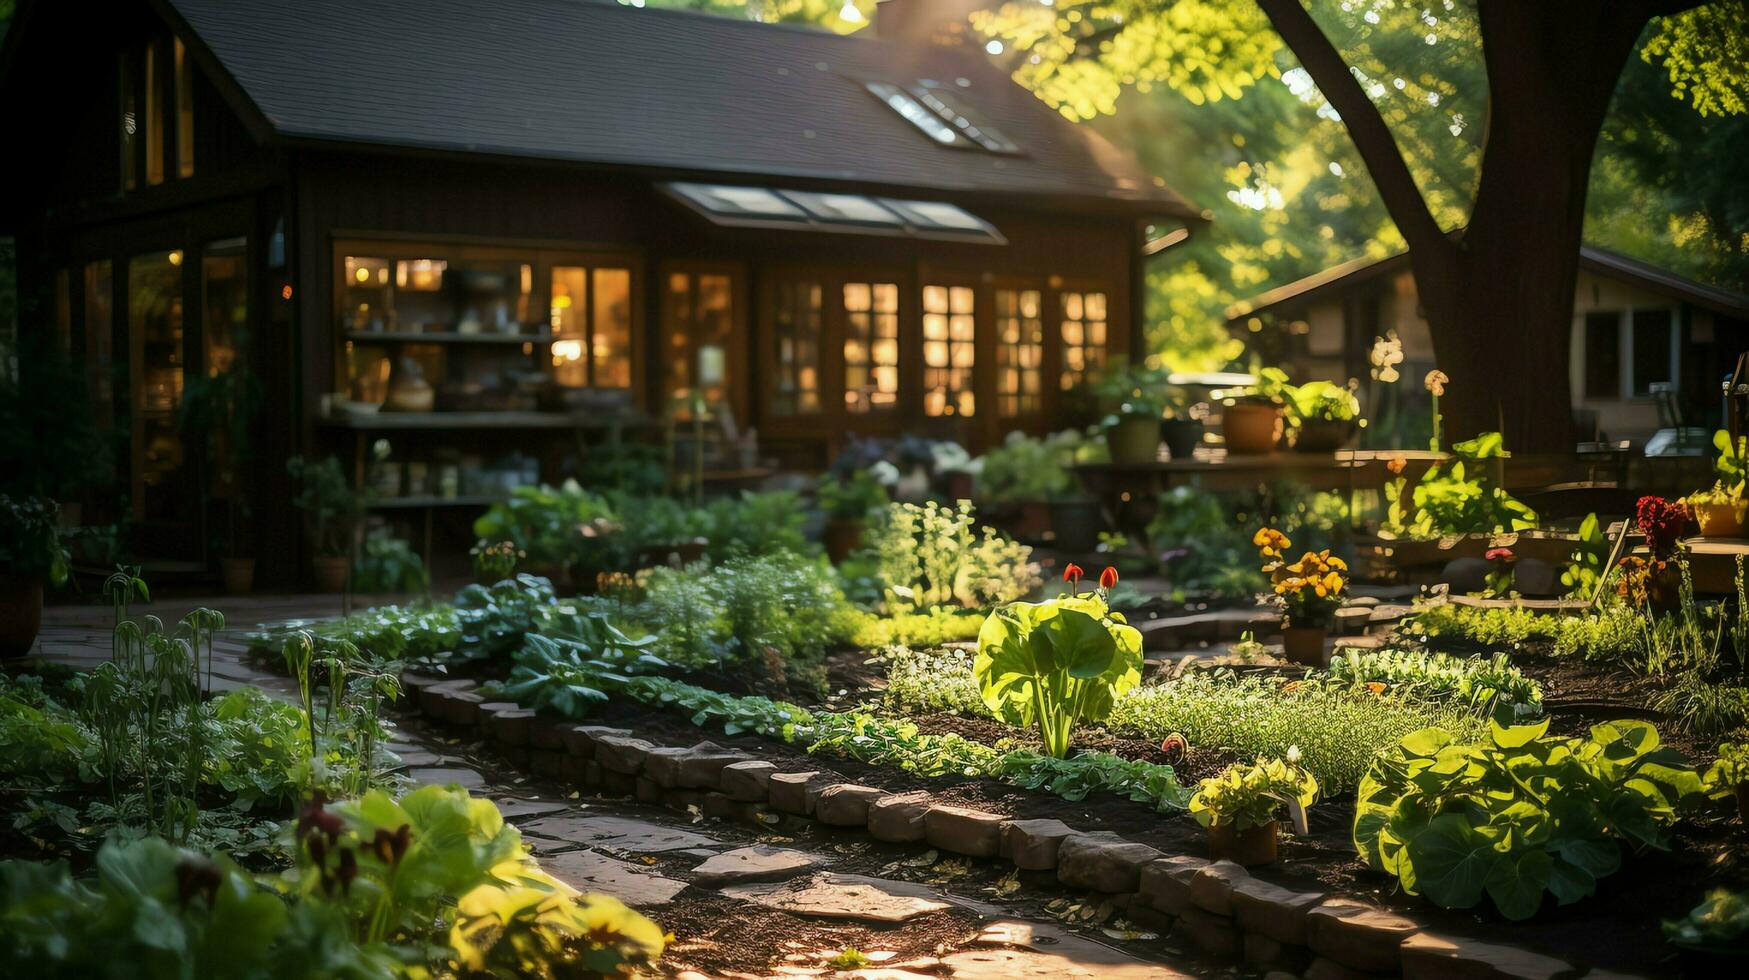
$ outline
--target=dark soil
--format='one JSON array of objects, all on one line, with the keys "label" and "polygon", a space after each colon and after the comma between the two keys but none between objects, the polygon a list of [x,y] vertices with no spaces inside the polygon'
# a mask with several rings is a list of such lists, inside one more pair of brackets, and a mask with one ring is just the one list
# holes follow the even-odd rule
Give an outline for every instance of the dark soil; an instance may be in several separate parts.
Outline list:
[{"label": "dark soil", "polygon": [[765,971],[783,966],[816,967],[832,954],[852,947],[862,952],[889,951],[897,954],[891,963],[933,956],[959,945],[978,932],[980,919],[975,913],[957,907],[929,913],[900,924],[884,925],[806,917],[702,892],[670,905],[659,912],[663,927],[676,937],[664,955],[664,970],[693,969],[716,977],[726,971]]}]

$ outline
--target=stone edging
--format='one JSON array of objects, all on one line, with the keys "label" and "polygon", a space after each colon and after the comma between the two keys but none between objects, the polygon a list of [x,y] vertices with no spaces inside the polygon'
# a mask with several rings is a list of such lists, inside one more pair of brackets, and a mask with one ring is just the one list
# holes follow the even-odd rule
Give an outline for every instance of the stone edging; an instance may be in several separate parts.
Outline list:
[{"label": "stone edging", "polygon": [[782,771],[773,763],[707,741],[688,747],[655,745],[626,729],[556,721],[509,702],[490,702],[471,681],[404,673],[404,705],[414,706],[435,721],[480,731],[535,775],[683,810],[695,806],[707,817],[769,825],[772,811],[836,827],[861,828],[884,843],[918,843],[968,857],[1004,859],[1024,871],[1053,871],[1065,887],[1103,894],[1135,924],[1180,941],[1206,955],[1237,961],[1276,977],[1339,980],[1402,976],[1406,980],[1614,980],[1624,975],[1601,970],[1584,971],[1566,961],[1519,947],[1436,933],[1415,919],[1330,893],[1294,890],[1257,879],[1237,863],[1166,853],[1107,831],[1082,832],[1054,819],[1012,820],[998,813],[934,803],[926,791],[891,793],[877,787],[846,783],[819,771]]}]

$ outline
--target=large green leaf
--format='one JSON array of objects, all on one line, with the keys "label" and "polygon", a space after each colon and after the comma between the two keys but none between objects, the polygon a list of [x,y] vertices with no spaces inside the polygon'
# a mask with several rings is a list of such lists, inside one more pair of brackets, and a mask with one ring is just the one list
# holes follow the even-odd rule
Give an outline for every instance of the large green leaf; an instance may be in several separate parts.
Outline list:
[{"label": "large green leaf", "polygon": [[1424,831],[1408,841],[1405,847],[1406,861],[1399,875],[1406,890],[1425,896],[1439,905],[1450,908],[1468,908],[1478,903],[1482,897],[1494,864],[1501,856],[1489,840],[1471,828],[1463,816],[1449,812],[1431,820]]},{"label": "large green leaf", "polygon": [[1547,851],[1540,849],[1518,849],[1508,853],[1496,855],[1486,881],[1487,893],[1501,913],[1509,919],[1520,920],[1527,919],[1534,915],[1540,906],[1551,875],[1552,862]]}]

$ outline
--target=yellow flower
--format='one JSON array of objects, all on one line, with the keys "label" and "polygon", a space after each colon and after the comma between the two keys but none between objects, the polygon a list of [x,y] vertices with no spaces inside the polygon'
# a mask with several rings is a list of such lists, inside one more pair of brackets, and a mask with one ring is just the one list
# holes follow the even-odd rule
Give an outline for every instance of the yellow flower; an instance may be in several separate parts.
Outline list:
[{"label": "yellow flower", "polygon": [[1424,383],[1428,391],[1436,397],[1444,396],[1444,386],[1450,382],[1450,378],[1440,370],[1434,369],[1426,375]]}]

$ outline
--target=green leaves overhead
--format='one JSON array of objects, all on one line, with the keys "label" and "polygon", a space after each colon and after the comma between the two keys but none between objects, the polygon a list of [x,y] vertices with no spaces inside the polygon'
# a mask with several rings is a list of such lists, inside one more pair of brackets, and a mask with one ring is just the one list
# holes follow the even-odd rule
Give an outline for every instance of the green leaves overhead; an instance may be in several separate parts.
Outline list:
[{"label": "green leaves overhead", "polygon": [[1050,756],[1065,757],[1074,725],[1082,720],[1099,721],[1109,716],[1116,697],[1139,683],[1142,660],[1140,633],[1107,608],[1104,598],[1097,594],[1067,596],[1041,603],[1014,602],[993,612],[980,630],[978,652],[974,665],[985,704],[1001,719],[1015,725],[1038,725]]},{"label": "green leaves overhead", "polygon": [[1678,752],[1660,748],[1656,730],[1641,722],[1622,721],[1592,727],[1589,738],[1550,738],[1547,721],[1518,727],[1494,723],[1488,743],[1459,744],[1437,728],[1416,732],[1380,754],[1360,785],[1353,835],[1360,858],[1372,868],[1396,875],[1406,891],[1452,909],[1476,906],[1486,896],[1505,917],[1522,920],[1536,914],[1546,892],[1564,906],[1594,893],[1597,880],[1618,870],[1622,841],[1634,847],[1667,848],[1665,828],[1675,820],[1677,807],[1701,793],[1701,780]]}]

